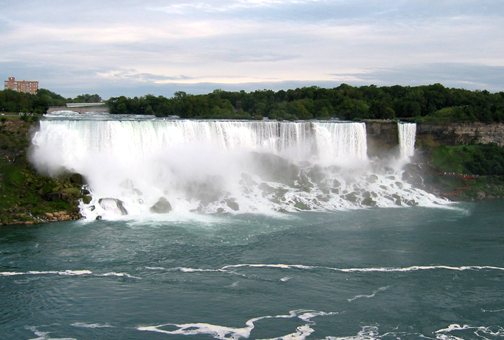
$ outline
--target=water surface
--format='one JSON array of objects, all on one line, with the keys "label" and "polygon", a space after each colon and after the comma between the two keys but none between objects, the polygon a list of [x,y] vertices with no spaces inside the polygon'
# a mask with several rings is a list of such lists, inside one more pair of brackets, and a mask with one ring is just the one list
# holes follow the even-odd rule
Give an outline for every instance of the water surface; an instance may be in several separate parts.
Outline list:
[{"label": "water surface", "polygon": [[197,215],[177,221],[131,220],[56,223],[32,226],[10,226],[0,228],[0,333],[3,339],[345,339],[498,339],[504,338],[504,202],[496,201],[451,205],[441,208],[416,207],[325,212],[290,213],[276,216],[216,214]]}]

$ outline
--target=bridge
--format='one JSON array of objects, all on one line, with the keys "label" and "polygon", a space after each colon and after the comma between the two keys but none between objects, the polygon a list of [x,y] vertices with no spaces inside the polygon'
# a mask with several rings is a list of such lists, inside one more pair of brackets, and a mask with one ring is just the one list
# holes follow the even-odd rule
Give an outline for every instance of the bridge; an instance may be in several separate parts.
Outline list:
[{"label": "bridge", "polygon": [[67,103],[66,106],[57,106],[49,107],[46,113],[51,113],[59,111],[73,111],[82,114],[92,112],[109,112],[109,110],[105,103]]}]

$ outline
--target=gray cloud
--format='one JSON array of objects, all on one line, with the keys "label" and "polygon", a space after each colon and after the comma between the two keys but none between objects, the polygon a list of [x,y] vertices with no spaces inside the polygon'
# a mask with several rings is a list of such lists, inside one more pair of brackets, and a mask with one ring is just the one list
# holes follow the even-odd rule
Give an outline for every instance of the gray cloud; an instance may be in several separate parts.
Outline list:
[{"label": "gray cloud", "polygon": [[42,86],[67,96],[100,91],[117,93],[110,88],[137,90],[139,96],[150,90],[159,91],[176,86],[197,91],[240,86],[244,89],[260,86],[278,89],[279,84],[332,84],[337,81],[358,84],[370,83],[383,84],[400,83],[405,85],[438,82],[457,87],[478,88],[500,91],[504,89],[504,77],[500,76],[504,65],[504,3],[499,0],[437,0],[413,1],[391,0],[384,1],[364,0],[287,0],[147,1],[86,0],[71,2],[61,0],[10,2],[0,0],[2,11],[0,15],[0,76],[40,80]]},{"label": "gray cloud", "polygon": [[504,75],[504,66],[493,66],[473,64],[451,63],[435,63],[423,65],[413,65],[394,68],[370,70],[364,73],[332,74],[336,79],[352,79],[351,83],[358,84],[373,84],[382,86],[395,85],[422,85],[440,83],[448,87],[463,88],[474,90],[481,90],[485,89],[496,92],[503,91],[502,82]]}]

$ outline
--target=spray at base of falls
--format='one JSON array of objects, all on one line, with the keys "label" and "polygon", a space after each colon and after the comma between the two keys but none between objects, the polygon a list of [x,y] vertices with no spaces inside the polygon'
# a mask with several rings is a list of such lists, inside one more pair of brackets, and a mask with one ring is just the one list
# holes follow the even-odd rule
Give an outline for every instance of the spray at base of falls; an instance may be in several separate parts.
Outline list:
[{"label": "spray at base of falls", "polygon": [[[81,203],[81,212],[87,219],[149,218],[164,218],[169,215],[183,215],[193,212],[218,213],[268,213],[307,210],[333,210],[369,207],[393,207],[407,205],[435,205],[447,202],[403,182],[401,169],[392,170],[367,157],[365,124],[354,122],[199,121],[187,120],[169,120],[133,117],[116,119],[101,115],[94,119],[91,115],[84,119],[45,119],[40,122],[40,130],[33,136],[31,161],[41,172],[54,175],[62,171],[78,172],[86,178],[92,198],[89,204]],[[407,153],[401,155],[408,158],[412,155],[410,143]]]}]

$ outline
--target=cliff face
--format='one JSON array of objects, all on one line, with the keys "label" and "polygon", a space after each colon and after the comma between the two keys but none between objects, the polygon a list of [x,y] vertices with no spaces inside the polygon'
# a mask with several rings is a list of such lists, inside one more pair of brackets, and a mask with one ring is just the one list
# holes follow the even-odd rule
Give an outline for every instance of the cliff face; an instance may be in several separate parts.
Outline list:
[{"label": "cliff face", "polygon": [[466,145],[471,143],[484,144],[494,143],[501,147],[504,147],[504,124],[494,124],[488,125],[481,123],[471,123],[467,124],[461,123],[455,123],[447,125],[438,125],[422,123],[417,125],[417,144],[420,146],[429,146],[446,145],[450,146],[457,145]]},{"label": "cliff face", "polygon": [[[425,123],[421,123],[417,125],[417,135],[416,140],[417,148],[426,147],[433,147],[443,145],[451,146],[458,145],[465,145],[473,143],[478,144],[488,144],[492,143],[496,144],[500,147],[504,147],[504,124],[495,124],[487,125],[483,123],[454,123],[447,125],[440,125]],[[398,144],[398,130],[396,122],[384,121],[370,121],[366,123],[368,150],[369,156],[380,156],[387,152],[394,152]]]},{"label": "cliff face", "polygon": [[381,157],[388,154],[396,152],[399,143],[398,136],[398,128],[396,122],[386,121],[368,121],[366,124],[367,139],[368,155],[372,157],[376,156]]}]

